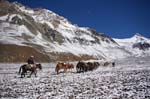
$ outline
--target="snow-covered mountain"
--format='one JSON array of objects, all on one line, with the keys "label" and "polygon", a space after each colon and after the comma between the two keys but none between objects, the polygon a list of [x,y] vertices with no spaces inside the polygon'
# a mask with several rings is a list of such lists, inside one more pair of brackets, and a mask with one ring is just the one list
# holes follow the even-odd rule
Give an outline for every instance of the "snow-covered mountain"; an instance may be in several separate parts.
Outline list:
[{"label": "snow-covered mountain", "polygon": [[[44,9],[38,8],[34,9],[24,6],[21,4],[16,2],[12,3],[9,2],[4,0],[1,0],[0,3],[0,44],[11,44],[19,46],[26,46],[31,47],[37,50],[41,53],[43,53],[49,56],[51,60],[71,60],[92,59],[90,58],[99,59],[113,59],[127,57],[130,53],[124,49],[117,44],[114,40],[104,34],[100,33],[93,29],[85,27],[80,27],[76,25],[71,24],[67,19],[53,12],[46,9]],[[1,53],[3,53],[2,50]]]},{"label": "snow-covered mountain", "polygon": [[133,55],[140,56],[150,55],[150,39],[147,38],[138,33],[136,33],[133,37],[124,39],[114,39],[118,44],[133,54]]}]

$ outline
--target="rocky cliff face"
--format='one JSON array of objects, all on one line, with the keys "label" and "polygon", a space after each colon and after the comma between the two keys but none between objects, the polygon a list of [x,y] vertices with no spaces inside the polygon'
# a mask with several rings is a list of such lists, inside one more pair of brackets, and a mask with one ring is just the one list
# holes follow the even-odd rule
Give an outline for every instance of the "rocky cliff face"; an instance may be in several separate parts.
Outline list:
[{"label": "rocky cliff face", "polygon": [[149,50],[150,46],[150,44],[146,42],[137,42],[139,43],[135,43],[133,46],[133,48],[138,48],[140,50],[144,50],[142,51]]},{"label": "rocky cliff face", "polygon": [[[126,50],[122,48],[112,39],[104,34],[96,32],[96,30],[85,27],[79,27],[70,23],[67,19],[53,12],[46,9],[42,9],[38,8],[34,9],[24,6],[21,4],[16,2],[12,3],[5,1],[1,0],[0,3],[0,43],[4,45],[5,44],[30,47],[36,50],[49,56],[50,60],[55,60],[53,61],[62,60],[66,60],[64,61],[72,60],[93,59],[104,59],[108,58],[111,59],[118,58],[122,58],[128,56],[129,54]],[[61,57],[64,56],[63,58]]]},{"label": "rocky cliff face", "polygon": [[137,56],[144,56],[142,55],[146,56],[145,55],[147,56],[148,55],[149,57],[150,53],[150,39],[147,38],[143,36],[138,33],[136,33],[133,37],[124,39],[114,39],[121,47],[126,49],[127,50],[132,54],[130,55]]}]

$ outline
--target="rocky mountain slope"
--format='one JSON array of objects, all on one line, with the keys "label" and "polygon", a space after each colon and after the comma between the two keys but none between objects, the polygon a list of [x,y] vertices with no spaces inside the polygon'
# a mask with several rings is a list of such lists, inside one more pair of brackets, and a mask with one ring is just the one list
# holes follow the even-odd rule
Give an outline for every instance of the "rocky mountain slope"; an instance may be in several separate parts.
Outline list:
[{"label": "rocky mountain slope", "polygon": [[[1,46],[7,44],[12,45],[10,44],[15,45],[24,47],[24,46],[32,48],[39,52],[49,56],[49,60],[56,61],[80,60],[85,59],[83,60],[92,59],[111,59],[122,58],[127,57],[130,53],[126,50],[121,47],[112,39],[104,34],[100,33],[93,29],[85,27],[80,27],[76,25],[71,24],[67,19],[53,12],[46,9],[44,9],[38,8],[34,9],[24,6],[21,4],[16,2],[12,3],[9,2],[4,0],[0,0],[0,42]],[[18,55],[13,57],[16,58],[16,59],[21,56]],[[1,50],[1,53],[3,53],[5,51]],[[10,47],[10,52],[12,51]],[[18,54],[22,54],[23,52],[22,53],[18,53]],[[28,56],[24,59],[25,60]],[[7,57],[7,52],[6,55]],[[5,60],[0,60],[3,61]]]},{"label": "rocky mountain slope", "polygon": [[118,44],[127,50],[133,54],[131,55],[138,56],[146,56],[150,55],[150,39],[147,38],[138,33],[136,33],[133,37],[124,39],[114,39]]}]

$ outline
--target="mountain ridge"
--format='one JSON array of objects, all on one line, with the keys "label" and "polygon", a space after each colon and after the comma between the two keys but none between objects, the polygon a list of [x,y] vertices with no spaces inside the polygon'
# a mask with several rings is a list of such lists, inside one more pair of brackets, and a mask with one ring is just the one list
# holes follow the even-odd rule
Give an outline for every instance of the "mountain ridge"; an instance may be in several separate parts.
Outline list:
[{"label": "mountain ridge", "polygon": [[127,50],[132,53],[133,56],[137,56],[150,55],[150,39],[145,37],[139,33],[136,33],[135,35],[130,38],[120,39],[118,39],[114,38],[114,39],[119,45]]},{"label": "mountain ridge", "polygon": [[[128,57],[130,54],[130,52],[119,45],[111,38],[102,33],[99,33],[95,30],[90,28],[80,27],[76,25],[71,24],[67,19],[54,13],[54,12],[44,9],[37,9],[39,8],[34,9],[30,8],[18,3],[2,2],[0,3],[1,13],[3,12],[4,13],[0,15],[0,43],[5,44],[15,44],[21,46],[27,46],[36,49],[42,53],[46,53],[50,58],[53,58],[50,60],[60,61],[59,57],[63,55],[65,56],[63,61],[66,61],[73,60],[73,56],[75,60],[94,59],[114,59]],[[82,58],[82,56],[86,56],[89,58]],[[61,58],[62,62],[63,58]],[[68,57],[70,58],[65,58]]]}]

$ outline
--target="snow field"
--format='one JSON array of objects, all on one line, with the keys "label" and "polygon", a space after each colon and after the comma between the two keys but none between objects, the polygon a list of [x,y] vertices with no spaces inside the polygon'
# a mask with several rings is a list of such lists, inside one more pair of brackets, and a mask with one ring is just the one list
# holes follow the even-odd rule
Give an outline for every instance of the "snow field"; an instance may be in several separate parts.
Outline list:
[{"label": "snow field", "polygon": [[[42,71],[38,71],[38,76],[36,79],[33,74],[31,78],[24,77],[26,78],[20,78],[20,75],[17,74],[19,67],[22,64],[1,64],[0,67],[0,98],[3,99],[149,99],[150,97],[150,68],[149,63],[147,60],[135,59],[131,58],[132,59],[128,59],[120,61],[116,61],[116,67],[99,67],[97,70],[84,73],[76,73],[76,72],[75,68],[72,72],[65,73],[61,73],[58,75],[56,75],[55,70],[55,63],[43,63],[43,69]],[[136,62],[140,60],[142,60],[142,65]]]}]

